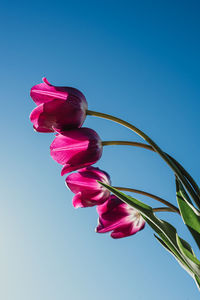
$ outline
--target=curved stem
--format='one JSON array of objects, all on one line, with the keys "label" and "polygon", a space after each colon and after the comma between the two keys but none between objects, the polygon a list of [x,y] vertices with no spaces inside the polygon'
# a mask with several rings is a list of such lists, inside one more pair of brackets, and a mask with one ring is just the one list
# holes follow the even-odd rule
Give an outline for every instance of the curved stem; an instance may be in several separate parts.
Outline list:
[{"label": "curved stem", "polygon": [[160,207],[158,208],[153,208],[153,212],[176,212],[170,208],[166,207]]},{"label": "curved stem", "polygon": [[[152,146],[142,143],[135,142],[129,141],[103,141],[102,144],[103,146],[112,145],[125,145],[134,146],[146,149],[155,152],[155,151]],[[175,159],[165,152],[166,155],[174,162],[184,175],[187,179],[191,185],[194,190],[198,196],[200,197],[200,190],[198,186],[194,180],[191,176],[183,167],[180,163],[175,160]]]},{"label": "curved stem", "polygon": [[171,168],[179,178],[190,194],[199,209],[200,207],[200,200],[199,198],[191,187],[191,186],[187,180],[178,167],[170,157],[163,152],[159,146],[148,136],[142,131],[133,125],[121,119],[108,114],[87,110],[87,115],[90,115],[99,117],[107,119],[113,121],[122,125],[128,128],[136,133],[140,136],[151,145],[155,152],[157,152],[163,159]]},{"label": "curved stem", "polygon": [[139,147],[144,148],[148,150],[154,151],[155,152],[153,148],[149,145],[143,143],[128,141],[102,141],[102,145],[104,146],[113,145],[126,145]]},{"label": "curved stem", "polygon": [[179,209],[175,206],[169,202],[163,199],[162,198],[150,193],[143,191],[135,189],[123,187],[117,187],[113,186],[114,188],[119,190],[131,192],[143,195],[149,197],[158,201],[164,204],[179,214],[180,214]]}]

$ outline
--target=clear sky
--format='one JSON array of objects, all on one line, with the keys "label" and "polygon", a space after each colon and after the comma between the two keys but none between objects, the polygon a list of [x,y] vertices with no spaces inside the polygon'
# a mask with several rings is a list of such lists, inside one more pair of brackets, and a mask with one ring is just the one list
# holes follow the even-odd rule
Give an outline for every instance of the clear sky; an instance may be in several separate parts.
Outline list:
[{"label": "clear sky", "polygon": [[[199,183],[200,163],[199,159],[200,67],[200,2],[195,0],[137,1],[45,1],[5,1],[1,3],[0,12],[0,69],[1,107],[0,114],[1,136],[0,158],[1,162],[0,233],[0,300],[96,300],[109,299],[166,300],[173,299],[195,300],[199,298],[199,294],[193,281],[171,256],[158,244],[148,226],[142,231],[134,236],[118,240],[111,239],[108,234],[98,234],[94,231],[97,221],[96,208],[74,210],[71,201],[73,194],[65,188],[64,179],[60,175],[61,166],[52,160],[49,153],[49,146],[53,139],[53,134],[40,134],[33,131],[28,115],[35,106],[29,95],[30,88],[41,81],[44,75],[52,84],[76,87],[84,93],[89,103],[89,109],[113,114],[133,123],[148,134],[166,151],[180,161]],[[113,185],[122,185],[145,190],[158,195],[176,204],[173,174],[158,156],[145,150],[119,146],[105,147],[101,160],[96,164],[111,175]],[[137,136],[118,125],[89,116],[84,125],[95,129],[103,140],[122,139],[141,141]],[[179,234],[187,240],[193,242],[177,215],[160,212],[159,216],[173,223],[178,229]],[[155,202],[138,196],[137,198],[157,207]]]}]

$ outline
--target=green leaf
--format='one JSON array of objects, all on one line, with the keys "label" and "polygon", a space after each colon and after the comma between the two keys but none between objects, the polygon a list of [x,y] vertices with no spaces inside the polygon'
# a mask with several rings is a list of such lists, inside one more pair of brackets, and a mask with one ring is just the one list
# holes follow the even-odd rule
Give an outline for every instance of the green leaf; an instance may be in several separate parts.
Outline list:
[{"label": "green leaf", "polygon": [[195,275],[195,281],[199,290],[200,290],[200,278],[199,277]]},{"label": "green leaf", "polygon": [[200,212],[192,205],[191,201],[186,192],[181,182],[176,178],[176,187],[177,193],[176,191],[177,196],[177,200],[181,214],[183,220],[186,225],[191,233],[197,244],[200,250]]},{"label": "green leaf", "polygon": [[120,199],[133,207],[140,212],[142,216],[146,221],[152,228],[160,237],[162,240],[170,250],[180,262],[183,265],[193,273],[194,273],[191,266],[188,262],[183,254],[180,250],[177,243],[176,236],[176,230],[172,225],[165,221],[161,220],[154,215],[153,209],[149,206],[136,199],[129,196],[110,186],[103,183],[99,182],[101,184],[109,190],[114,194]]},{"label": "green leaf", "polygon": [[196,257],[192,248],[190,247],[192,246],[183,239],[178,236],[178,237],[186,250],[190,252],[194,257]]},{"label": "green leaf", "polygon": [[179,238],[178,235],[176,235],[177,243],[179,247],[179,248],[185,257],[188,262],[192,267],[192,268],[194,271],[196,276],[200,277],[200,262],[196,257],[193,252],[190,245],[185,241],[184,240]]}]

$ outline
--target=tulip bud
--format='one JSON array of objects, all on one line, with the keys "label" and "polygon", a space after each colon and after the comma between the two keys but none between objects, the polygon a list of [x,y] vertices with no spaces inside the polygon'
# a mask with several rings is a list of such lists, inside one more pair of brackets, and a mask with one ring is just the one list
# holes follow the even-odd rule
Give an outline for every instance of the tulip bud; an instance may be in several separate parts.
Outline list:
[{"label": "tulip bud", "polygon": [[111,231],[111,237],[116,239],[117,238],[121,238],[129,236],[134,234],[143,229],[145,225],[145,221],[137,210],[127,204],[123,202],[115,196],[111,195],[110,198],[101,205],[97,206],[97,211],[99,215],[99,223],[96,229],[97,233],[105,233]]},{"label": "tulip bud", "polygon": [[83,94],[78,90],[74,88],[68,87],[58,87],[51,85],[44,77],[43,83],[33,86],[30,94],[37,107],[32,111],[30,115],[30,119],[33,124],[34,129],[39,132],[50,132],[66,130],[74,128],[80,128],[85,120],[87,107],[87,102]]},{"label": "tulip bud", "polygon": [[110,193],[107,189],[97,182],[97,180],[109,185],[111,184],[110,177],[107,173],[103,171],[98,168],[92,167],[89,167],[81,169],[76,173],[69,174],[66,180],[66,184],[69,188],[75,195],[73,198],[73,204],[75,208],[82,207],[87,207],[101,204],[106,201],[110,197]]},{"label": "tulip bud", "polygon": [[62,170],[61,175],[77,170],[84,167],[89,166],[97,162],[101,158],[103,148],[101,140],[97,133],[93,130],[89,128],[81,128],[60,132],[55,138],[50,147],[50,153],[53,159],[64,166]]}]

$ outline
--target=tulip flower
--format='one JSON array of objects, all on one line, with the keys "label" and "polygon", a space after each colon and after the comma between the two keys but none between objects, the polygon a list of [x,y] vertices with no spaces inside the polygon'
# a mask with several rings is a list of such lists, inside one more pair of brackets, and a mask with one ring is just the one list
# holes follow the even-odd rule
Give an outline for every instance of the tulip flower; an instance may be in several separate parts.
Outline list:
[{"label": "tulip flower", "polygon": [[59,133],[55,138],[50,147],[50,153],[53,159],[64,166],[62,170],[61,175],[89,166],[97,162],[100,158],[102,154],[102,150],[103,148],[101,140],[97,133],[93,130],[88,128],[81,128],[77,129],[73,129]]},{"label": "tulip flower", "polygon": [[97,211],[99,215],[99,223],[96,229],[97,233],[104,233],[112,231],[111,233],[111,237],[116,239],[126,237],[134,234],[143,229],[145,225],[145,221],[137,210],[127,204],[123,202],[115,196],[111,195],[110,198],[101,205],[97,206]]},{"label": "tulip flower", "polygon": [[33,124],[34,129],[39,132],[51,132],[71,129],[74,128],[80,128],[85,120],[87,107],[88,107],[87,102],[83,94],[78,90],[74,88],[68,87],[57,87],[52,85],[48,82],[46,78],[43,78],[43,83],[33,86],[30,94],[33,100],[37,106],[30,115],[30,119]]},{"label": "tulip flower", "polygon": [[69,175],[66,179],[66,184],[69,188],[75,195],[73,198],[73,204],[75,208],[82,207],[88,207],[101,204],[106,201],[110,197],[110,193],[107,189],[97,182],[97,180],[109,185],[111,184],[110,180],[110,176],[105,172],[97,168],[90,166],[79,170],[77,173],[73,173]]}]

